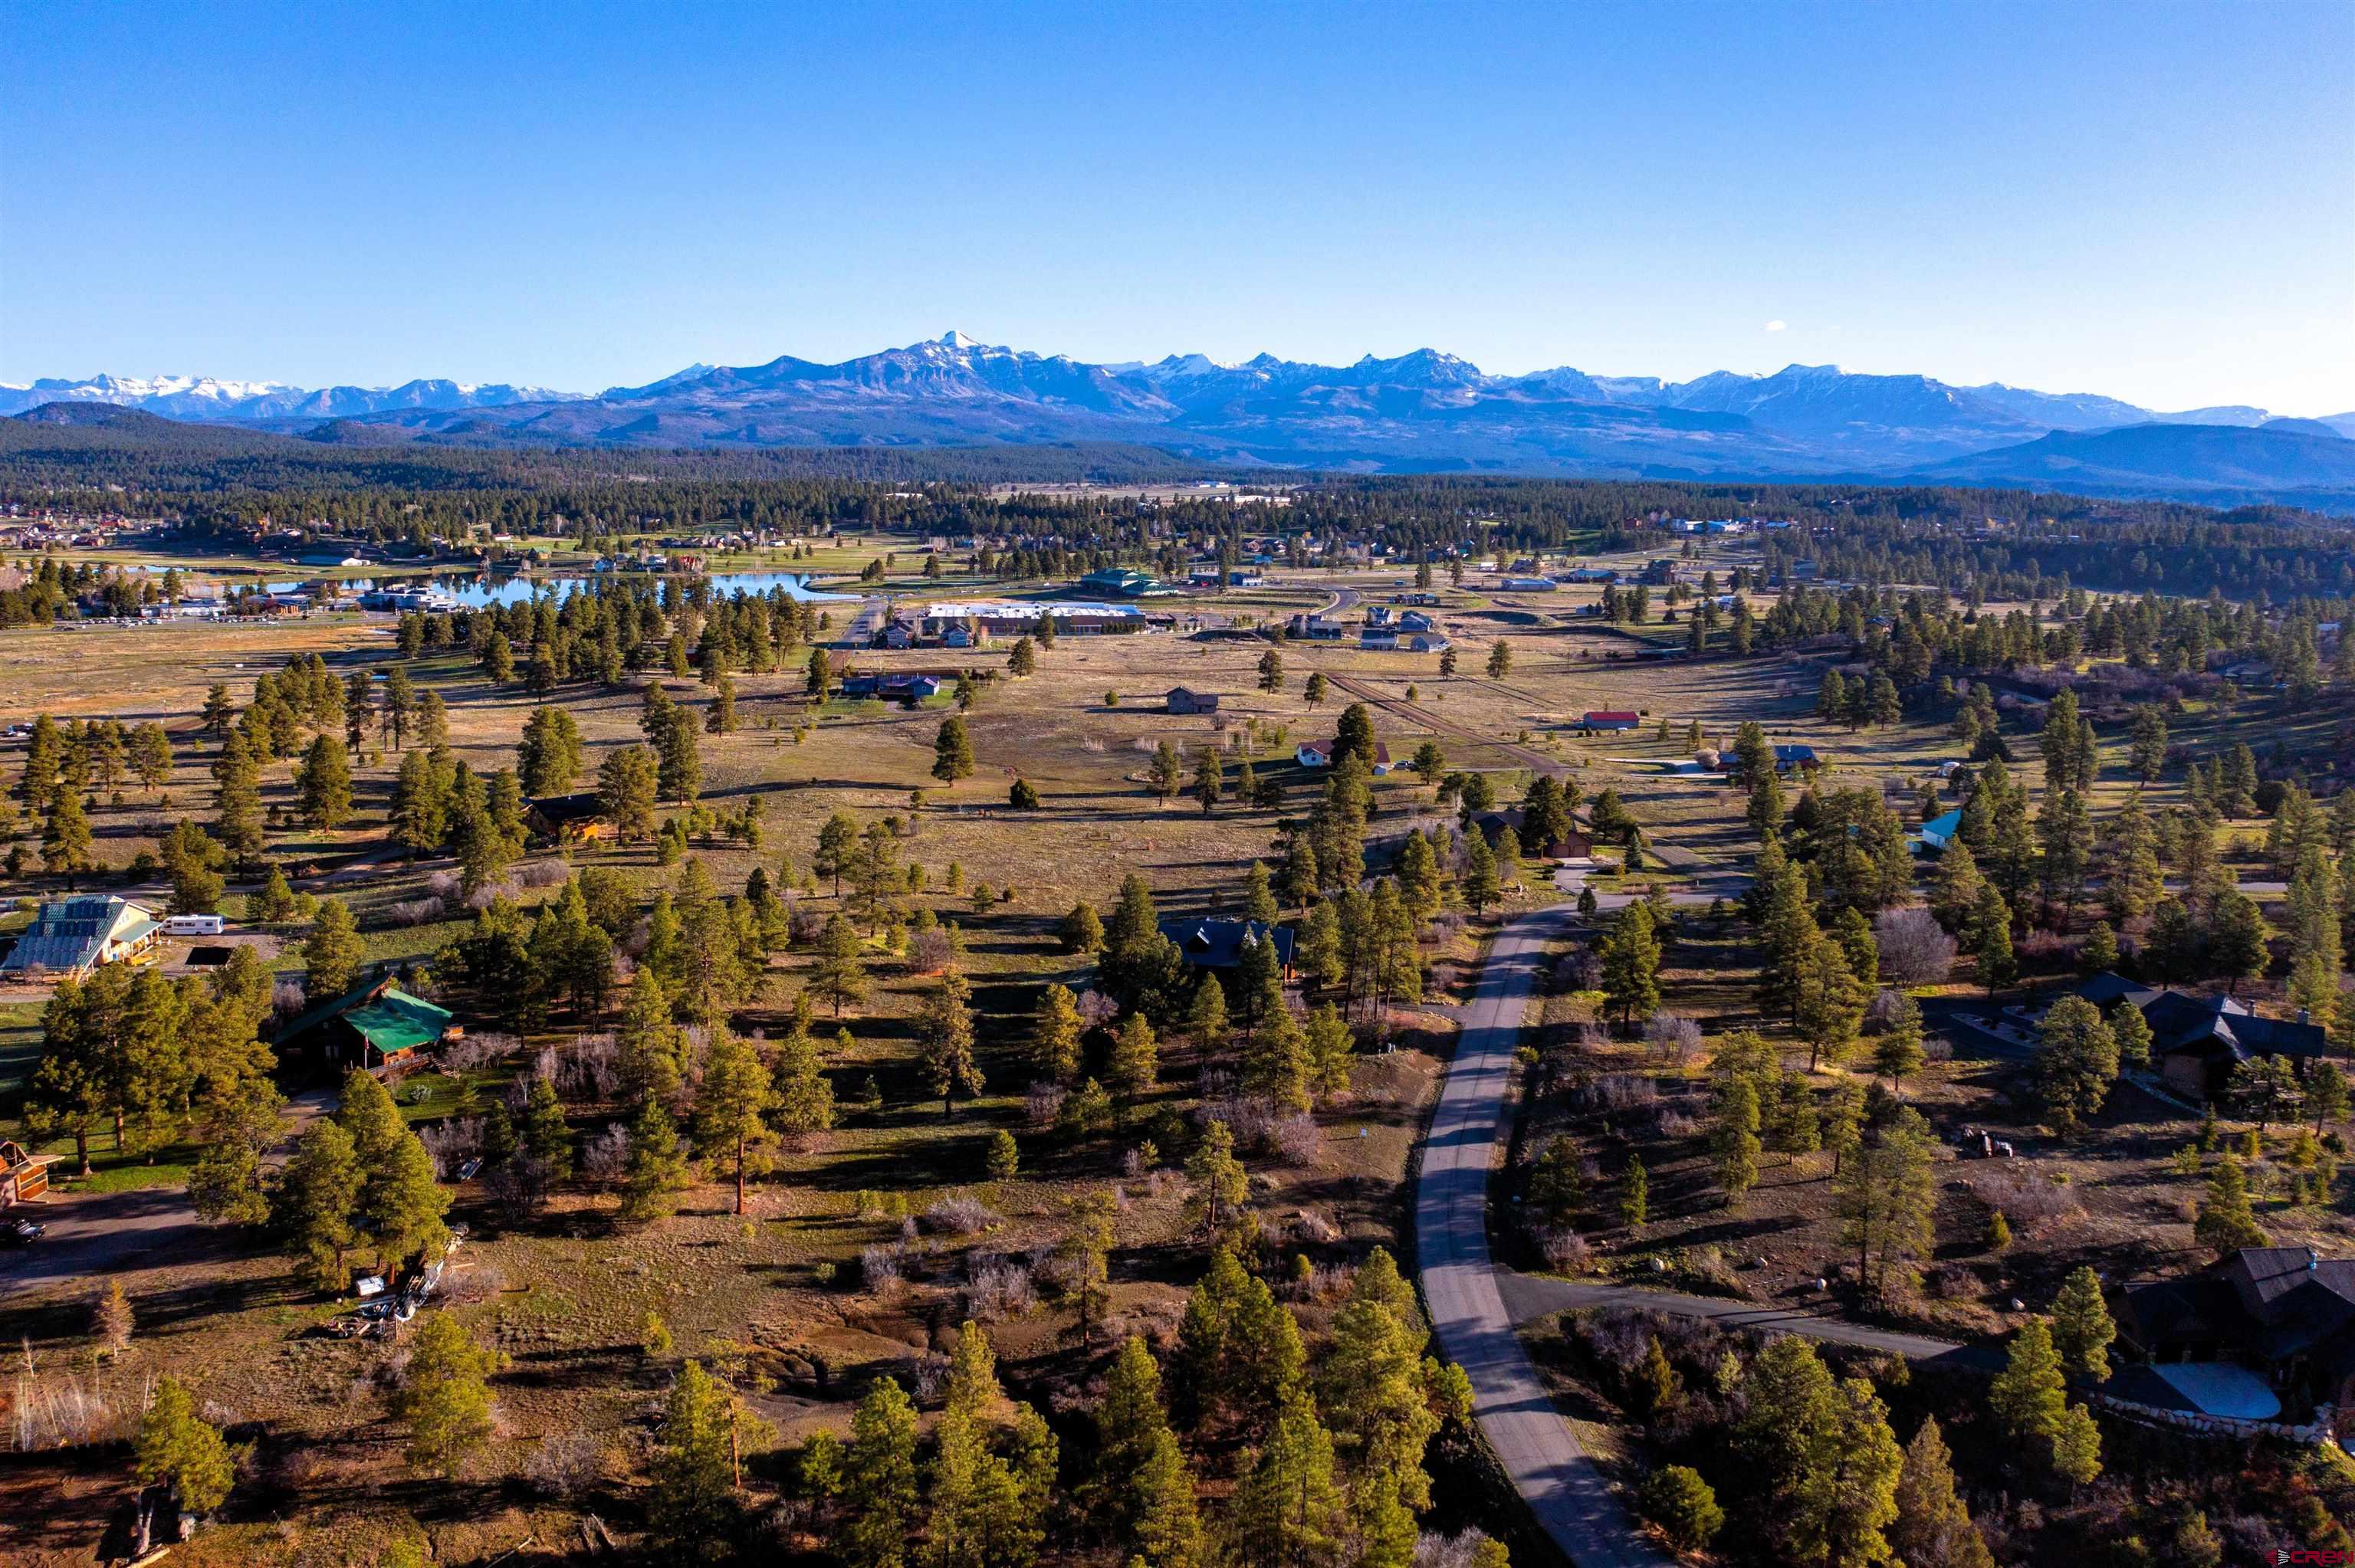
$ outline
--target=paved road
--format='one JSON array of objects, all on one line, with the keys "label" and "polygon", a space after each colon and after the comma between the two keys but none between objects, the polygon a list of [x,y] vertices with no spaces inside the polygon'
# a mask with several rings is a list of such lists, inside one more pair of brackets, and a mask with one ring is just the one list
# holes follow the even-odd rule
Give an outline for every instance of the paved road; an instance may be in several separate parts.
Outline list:
[{"label": "paved road", "polygon": [[1521,915],[1502,929],[1490,948],[1429,1129],[1416,1193],[1417,1256],[1427,1305],[1444,1355],[1463,1366],[1473,1385],[1475,1417],[1508,1474],[1545,1530],[1579,1568],[1668,1568],[1668,1561],[1642,1539],[1552,1402],[1512,1324],[1487,1244],[1487,1217],[1488,1173],[1504,1141],[1513,1050],[1546,942],[1575,912],[1559,906]]},{"label": "paved road", "polygon": [[1999,1371],[2004,1364],[2004,1354],[1989,1347],[1967,1345],[1851,1322],[1828,1314],[1830,1308],[1785,1307],[1630,1287],[1577,1282],[1521,1274],[1499,1268],[1499,1292],[1510,1318],[1517,1325],[1562,1310],[1595,1308],[1622,1308],[1708,1319],[1724,1328],[1793,1333],[1849,1346],[1901,1355],[1913,1361]]},{"label": "paved road", "polygon": [[[1669,905],[1680,907],[1706,907],[1721,897],[1738,905],[1748,890],[1751,878],[1738,872],[1708,872],[1692,876],[1690,888],[1668,893]],[[1575,857],[1562,863],[1554,874],[1554,886],[1567,897],[1574,900],[1585,887],[1590,874],[1597,868],[1592,858]],[[1597,909],[1606,912],[1622,909],[1634,903],[1646,901],[1644,895],[1597,892]]]}]

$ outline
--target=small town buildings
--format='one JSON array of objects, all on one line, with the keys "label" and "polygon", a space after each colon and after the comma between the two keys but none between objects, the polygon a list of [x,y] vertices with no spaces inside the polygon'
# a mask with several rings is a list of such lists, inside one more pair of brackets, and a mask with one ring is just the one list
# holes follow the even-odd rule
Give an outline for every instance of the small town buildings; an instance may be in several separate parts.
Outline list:
[{"label": "small town buildings", "polygon": [[1642,721],[1640,713],[1630,710],[1597,710],[1585,712],[1582,715],[1581,727],[1587,734],[1630,731],[1639,728]]},{"label": "small town buildings", "polygon": [[1361,649],[1368,651],[1396,651],[1400,646],[1400,632],[1394,626],[1369,624],[1361,629],[1359,640]]},{"label": "small town buildings", "polygon": [[1205,715],[1218,712],[1220,698],[1219,694],[1198,692],[1181,686],[1172,688],[1166,695],[1166,710],[1171,715]]},{"label": "small town buildings", "polygon": [[1393,595],[1391,603],[1398,605],[1436,607],[1442,603],[1442,596],[1435,592],[1426,591],[1415,591]]},{"label": "small town buildings", "polygon": [[1402,632],[1432,631],[1437,630],[1437,621],[1432,617],[1415,610],[1410,610],[1399,615],[1397,622],[1398,629]]},{"label": "small town buildings", "polygon": [[1199,970],[1231,969],[1241,967],[1245,948],[1253,943],[1273,942],[1283,978],[1293,979],[1294,932],[1286,927],[1273,927],[1257,921],[1214,918],[1168,917],[1158,921],[1158,930],[1177,947],[1186,965]]},{"label": "small town buildings", "polygon": [[360,982],[338,998],[314,1007],[293,1021],[278,1037],[277,1049],[282,1063],[304,1063],[321,1075],[336,1075],[357,1066],[375,1074],[407,1066],[416,1051],[437,1043],[452,1031],[453,1013],[395,987],[389,974]]},{"label": "small town buildings", "polygon": [[2241,1248],[2192,1276],[2128,1286],[2121,1294],[2115,1319],[2122,1341],[2148,1362],[2147,1372],[2182,1397],[2182,1405],[2210,1414],[2262,1420],[2277,1415],[2285,1404],[2301,1408],[2334,1401],[2355,1369],[2355,1259],[2329,1258],[2304,1246]]},{"label": "small town buildings", "polygon": [[1574,568],[1559,575],[1559,581],[1576,584],[1604,584],[1618,582],[1621,574],[1615,569],[1596,567]]},{"label": "small town buildings", "polygon": [[0,964],[0,974],[21,980],[81,977],[99,964],[129,961],[148,951],[165,932],[154,910],[112,895],[84,894],[46,902]]}]

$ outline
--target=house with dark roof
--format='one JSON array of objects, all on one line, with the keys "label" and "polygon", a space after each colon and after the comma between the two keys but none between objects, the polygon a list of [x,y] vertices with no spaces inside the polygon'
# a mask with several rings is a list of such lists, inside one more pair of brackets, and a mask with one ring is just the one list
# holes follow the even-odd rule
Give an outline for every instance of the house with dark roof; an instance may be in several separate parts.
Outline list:
[{"label": "house with dark roof", "polygon": [[357,1066],[377,1074],[408,1065],[416,1051],[437,1043],[452,1031],[453,1013],[399,989],[386,974],[359,983],[340,996],[296,1017],[279,1035],[276,1046],[282,1063],[303,1062],[322,1075],[335,1075]]},{"label": "house with dark roof", "polygon": [[2338,1403],[2355,1375],[2355,1259],[2325,1257],[2305,1247],[2241,1248],[2194,1275],[2127,1286],[2121,1295],[2115,1318],[2122,1340],[2169,1383],[2191,1396],[2189,1403],[2210,1413],[2265,1420],[2279,1410],[2217,1410],[2201,1395],[2210,1386],[2231,1386],[2228,1377],[2169,1375],[2176,1368],[2239,1369],[2257,1376],[2281,1404],[2303,1408],[2319,1403]]},{"label": "house with dark roof", "polygon": [[1491,845],[1497,842],[1506,827],[1511,828],[1519,842],[1521,854],[1542,859],[1565,859],[1584,857],[1592,853],[1593,841],[1588,832],[1574,827],[1547,844],[1533,845],[1527,842],[1524,811],[1521,807],[1510,807],[1480,814],[1473,821]]},{"label": "house with dark roof", "polygon": [[1220,700],[1220,694],[1198,692],[1180,686],[1170,689],[1166,697],[1167,711],[1173,715],[1204,715],[1217,712]]},{"label": "house with dark roof", "polygon": [[2076,987],[2076,993],[2106,1012],[2118,1005],[2132,1005],[2141,1012],[2151,1032],[2151,1057],[2163,1080],[2175,1091],[2199,1103],[2217,1098],[2223,1093],[2236,1066],[2250,1059],[2276,1056],[2287,1059],[2300,1075],[2326,1053],[2327,1032],[2303,1013],[2295,1021],[2264,1018],[2231,996],[2141,986],[2106,970]]},{"label": "house with dark roof", "polygon": [[1811,768],[1818,765],[1818,758],[1812,747],[1802,744],[1778,744],[1774,747],[1774,764],[1778,771],[1787,771],[1794,768]]},{"label": "house with dark roof", "polygon": [[613,838],[616,831],[613,823],[604,816],[601,795],[594,791],[579,791],[564,795],[535,798],[526,803],[526,825],[535,833],[559,842],[582,842]]},{"label": "house with dark roof", "polygon": [[162,935],[163,925],[153,911],[139,904],[110,895],[84,894],[44,902],[31,923],[0,961],[0,973],[17,980],[80,977],[100,964],[130,960],[147,951]]},{"label": "house with dark roof", "polygon": [[1281,971],[1287,980],[1293,977],[1294,932],[1287,927],[1272,927],[1257,921],[1214,918],[1167,917],[1158,921],[1158,931],[1177,947],[1186,965],[1199,969],[1227,969],[1240,968],[1246,945],[1260,942],[1273,942]]},{"label": "house with dark roof", "polygon": [[1632,731],[1640,727],[1642,720],[1640,713],[1631,710],[1598,710],[1585,712],[1582,718],[1582,728],[1586,733]]}]

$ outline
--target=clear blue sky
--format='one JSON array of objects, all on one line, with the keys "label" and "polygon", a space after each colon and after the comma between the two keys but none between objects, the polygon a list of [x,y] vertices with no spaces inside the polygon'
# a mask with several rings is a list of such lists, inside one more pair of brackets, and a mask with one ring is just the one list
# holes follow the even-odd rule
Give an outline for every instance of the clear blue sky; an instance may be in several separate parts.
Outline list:
[{"label": "clear blue sky", "polygon": [[837,359],[957,328],[988,341],[1107,361],[1186,351],[1340,361],[1436,345],[1503,373],[1555,366],[1678,376],[1803,362],[2116,395],[2165,408],[2246,401],[2300,415],[2355,408],[2355,4],[1843,5],[9,5],[0,11],[0,376],[181,372],[321,385],[438,375],[586,390],[653,379],[695,360]]}]

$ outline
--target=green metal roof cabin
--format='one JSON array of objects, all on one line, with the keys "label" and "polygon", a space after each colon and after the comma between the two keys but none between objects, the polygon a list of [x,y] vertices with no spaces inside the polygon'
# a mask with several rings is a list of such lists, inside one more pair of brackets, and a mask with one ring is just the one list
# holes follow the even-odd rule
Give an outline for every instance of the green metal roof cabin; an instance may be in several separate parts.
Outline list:
[{"label": "green metal roof cabin", "polygon": [[276,1045],[282,1062],[306,1060],[321,1073],[339,1072],[357,1065],[375,1073],[403,1065],[414,1051],[439,1042],[449,1031],[455,1016],[450,1012],[400,990],[386,976],[363,982],[335,1000],[314,1008],[295,1019],[280,1035]]}]

